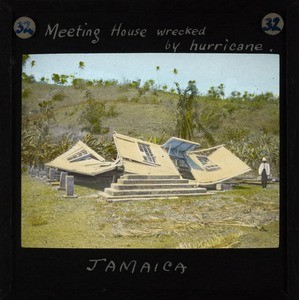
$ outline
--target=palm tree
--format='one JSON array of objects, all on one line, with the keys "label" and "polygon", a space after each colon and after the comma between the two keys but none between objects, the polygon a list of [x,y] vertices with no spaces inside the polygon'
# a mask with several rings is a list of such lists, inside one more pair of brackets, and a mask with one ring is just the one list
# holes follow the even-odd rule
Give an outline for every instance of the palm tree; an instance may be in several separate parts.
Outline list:
[{"label": "palm tree", "polygon": [[174,67],[172,74],[173,72],[174,78],[174,82],[175,80],[175,76],[179,75],[178,74],[178,70],[175,68]]},{"label": "palm tree", "polygon": [[175,67],[172,72],[174,77],[173,78],[175,79],[173,79],[176,86],[175,77],[176,76],[178,75],[178,71]]},{"label": "palm tree", "polygon": [[195,80],[193,80],[188,82],[188,86],[185,90],[181,90],[178,83],[176,83],[177,90],[179,95],[179,100],[177,105],[176,118],[176,132],[179,138],[192,140],[194,137],[194,132],[196,129],[199,133],[201,131],[209,144],[214,145],[215,141],[212,135],[200,119],[199,114],[198,104],[196,98],[198,91]]},{"label": "palm tree", "polygon": [[156,66],[157,77],[158,85],[159,86],[160,86],[160,82],[159,77],[160,66]]},{"label": "palm tree", "polygon": [[79,62],[79,67],[77,67],[81,70],[83,70],[85,67],[85,63],[82,61]]},{"label": "palm tree", "polygon": [[177,88],[178,94],[180,95],[177,106],[176,117],[176,130],[178,137],[185,139],[193,140],[192,139],[194,135],[194,130],[196,126],[195,122],[196,120],[196,101],[195,96],[197,95],[198,91],[196,86],[195,81],[189,81],[187,88],[185,90],[181,90],[178,83],[175,83]]}]

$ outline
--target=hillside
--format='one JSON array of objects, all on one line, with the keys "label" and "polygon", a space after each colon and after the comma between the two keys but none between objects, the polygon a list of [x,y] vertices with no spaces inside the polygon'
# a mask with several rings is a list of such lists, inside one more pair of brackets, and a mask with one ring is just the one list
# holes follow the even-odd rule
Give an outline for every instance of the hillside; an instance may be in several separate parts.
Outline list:
[{"label": "hillside", "polygon": [[162,93],[155,95],[147,93],[139,98],[137,89],[131,88],[123,88],[119,86],[112,86],[88,87],[88,89],[78,89],[68,86],[61,86],[46,84],[35,83],[25,85],[25,88],[29,89],[33,92],[22,102],[29,110],[29,119],[38,118],[39,110],[38,103],[51,98],[55,95],[61,95],[64,99],[57,103],[54,110],[55,114],[55,126],[51,126],[55,134],[59,134],[72,131],[77,134],[80,130],[80,123],[78,119],[84,108],[84,103],[87,91],[95,99],[102,102],[106,102],[107,106],[116,105],[118,116],[111,118],[105,118],[104,124],[110,127],[110,132],[117,131],[122,133],[143,136],[147,138],[154,135],[159,135],[165,130],[171,130],[174,121],[175,105],[177,99],[177,95]]},{"label": "hillside", "polygon": [[[78,85],[68,86],[36,82],[29,82],[24,81],[23,85],[22,120],[24,130],[34,130],[34,125],[41,127],[43,123],[49,125],[49,135],[56,140],[64,134],[69,134],[73,139],[82,138],[85,134],[80,116],[86,108],[86,100],[91,99],[104,104],[106,109],[114,112],[102,118],[103,126],[109,128],[108,133],[100,135],[99,139],[109,141],[113,131],[128,135],[154,140],[162,137],[162,141],[176,135],[176,110],[179,97],[177,93],[158,90],[152,86],[146,88],[135,86],[131,84],[118,84],[114,82],[94,85],[85,81]],[[279,156],[279,101],[268,99],[262,95],[258,95],[249,101],[241,97],[225,99],[218,99],[199,94],[196,98],[197,112],[197,120],[194,141],[200,142],[203,147],[207,147],[224,143],[240,157],[255,166],[263,155],[269,157],[278,174]],[[249,159],[249,152],[254,154]]]}]

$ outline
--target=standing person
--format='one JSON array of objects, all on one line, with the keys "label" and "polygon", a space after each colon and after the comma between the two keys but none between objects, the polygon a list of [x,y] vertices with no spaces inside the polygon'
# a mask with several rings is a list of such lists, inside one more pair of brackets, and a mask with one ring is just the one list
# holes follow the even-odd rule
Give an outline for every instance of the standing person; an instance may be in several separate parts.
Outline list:
[{"label": "standing person", "polygon": [[258,172],[261,177],[262,188],[266,188],[267,184],[268,177],[270,174],[270,166],[265,157],[263,157],[262,160],[261,164],[260,164]]}]

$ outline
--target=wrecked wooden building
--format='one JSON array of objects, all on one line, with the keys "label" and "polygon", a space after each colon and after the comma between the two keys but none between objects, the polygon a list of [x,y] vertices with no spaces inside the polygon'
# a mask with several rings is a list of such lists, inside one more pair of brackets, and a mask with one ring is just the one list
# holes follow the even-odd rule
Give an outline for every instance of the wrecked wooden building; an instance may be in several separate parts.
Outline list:
[{"label": "wrecked wooden building", "polygon": [[94,188],[102,189],[110,185],[116,176],[123,171],[122,167],[119,160],[113,161],[108,161],[103,157],[97,153],[80,140],[74,146],[67,151],[50,162],[46,163],[46,167],[50,168],[54,168],[60,171],[65,171],[69,173],[68,174],[76,176],[75,177],[76,184],[82,185]]},{"label": "wrecked wooden building", "polygon": [[45,165],[74,175],[76,184],[84,184],[104,191],[106,198],[121,199],[139,197],[166,197],[182,195],[191,195],[202,194],[207,188],[241,175],[250,171],[250,167],[222,145],[206,149],[201,149],[201,144],[178,138],[172,137],[162,145],[153,143],[114,132],[113,137],[118,155],[116,161],[109,161],[80,141],[74,147]]},{"label": "wrecked wooden building", "polygon": [[165,149],[177,168],[177,169],[181,171],[183,177],[194,179],[199,185],[204,186],[214,185],[221,182],[225,181],[248,172],[251,170],[249,166],[242,161],[236,156],[222,145],[206,149],[201,149],[200,144],[188,141],[173,137],[166,142],[161,147]]}]

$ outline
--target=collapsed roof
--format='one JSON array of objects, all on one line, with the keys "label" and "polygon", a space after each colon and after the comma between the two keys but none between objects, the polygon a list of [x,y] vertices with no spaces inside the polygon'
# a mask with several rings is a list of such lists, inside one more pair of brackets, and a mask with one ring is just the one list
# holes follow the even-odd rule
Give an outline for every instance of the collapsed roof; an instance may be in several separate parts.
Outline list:
[{"label": "collapsed roof", "polygon": [[205,186],[216,184],[251,171],[250,167],[222,145],[207,149],[200,149],[200,144],[198,143],[174,137],[172,137],[162,145],[156,144],[117,133],[113,133],[113,137],[118,153],[118,158],[115,162],[107,161],[100,155],[80,141],[69,150],[52,161],[46,164],[47,166],[74,173],[93,176],[115,170],[118,166],[123,166],[126,173],[130,173],[144,175],[181,175],[182,169],[188,170],[192,175],[197,184]]},{"label": "collapsed roof", "polygon": [[209,185],[219,183],[248,172],[252,169],[231,152],[222,145],[208,149],[198,150],[189,152],[185,154],[186,161],[190,167],[190,170],[195,180],[201,185]]},{"label": "collapsed roof", "polygon": [[175,165],[179,169],[187,168],[199,185],[212,185],[246,173],[251,170],[249,166],[242,161],[222,145],[207,149],[199,149],[200,144],[193,142],[173,137],[161,146],[167,151]]},{"label": "collapsed roof", "polygon": [[114,170],[119,165],[119,161],[112,162],[108,161],[85,144],[79,140],[73,147],[66,152],[56,158],[50,162],[45,165],[51,167],[70,172],[85,175],[94,176],[110,171]]},{"label": "collapsed roof", "polygon": [[167,153],[160,145],[144,141],[140,139],[134,138],[120,134],[114,133],[113,137],[117,149],[118,155],[121,160],[125,170],[125,172],[132,173],[148,175],[180,175],[180,174]]},{"label": "collapsed roof", "polygon": [[168,141],[164,143],[161,147],[167,150],[167,151],[170,156],[183,158],[185,153],[189,151],[192,151],[200,147],[200,144],[195,142],[193,142],[179,138],[175,137],[171,137]]}]

